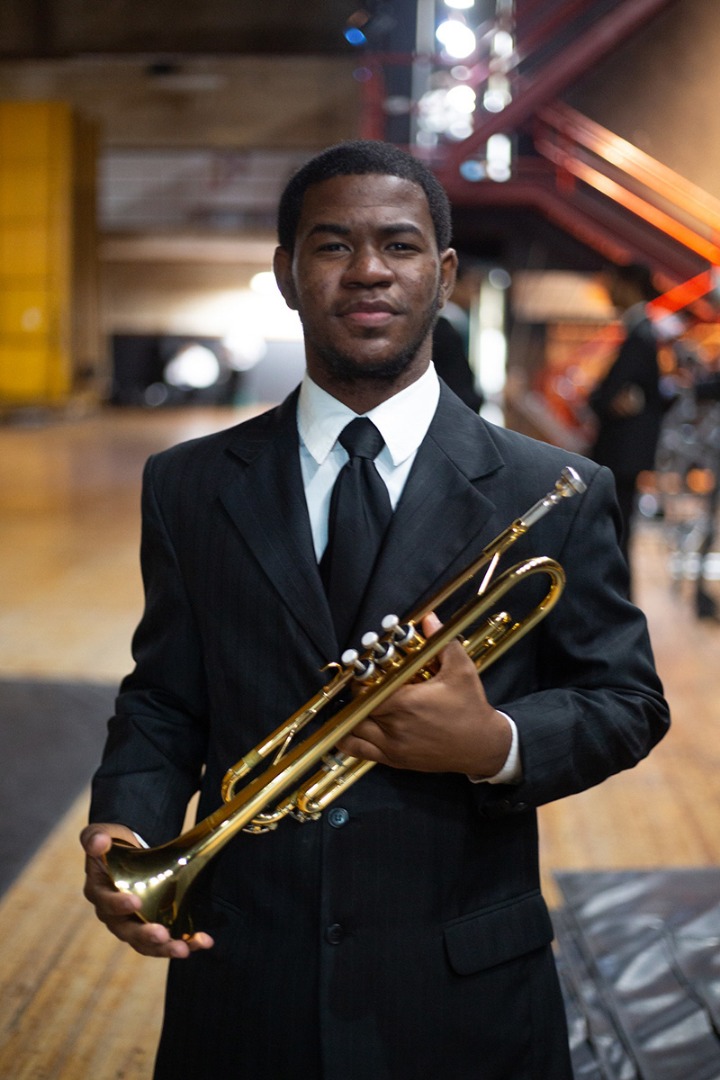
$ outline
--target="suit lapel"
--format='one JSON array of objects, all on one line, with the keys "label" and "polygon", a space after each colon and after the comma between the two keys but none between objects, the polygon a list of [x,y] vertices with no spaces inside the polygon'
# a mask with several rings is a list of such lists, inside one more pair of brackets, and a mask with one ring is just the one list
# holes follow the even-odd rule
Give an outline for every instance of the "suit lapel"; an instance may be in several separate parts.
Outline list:
[{"label": "suit lapel", "polygon": [[332,622],[315,555],[300,470],[296,418],[297,391],[277,409],[238,429],[238,436],[230,449],[239,467],[233,470],[231,481],[220,494],[221,501],[258,562],[288,608],[291,616],[301,625],[323,656],[333,660],[337,649]]},{"label": "suit lapel", "polygon": [[[392,612],[402,616],[430,595],[473,557],[487,539],[487,526],[496,506],[478,487],[478,480],[502,468],[503,462],[483,422],[444,387],[434,419],[417,455],[355,625],[356,637],[369,629],[377,630],[383,615]],[[236,465],[220,497],[233,522],[290,612],[326,659],[338,659],[338,647],[315,556],[299,464],[295,392],[277,409],[240,427],[230,450]]]},{"label": "suit lapel", "polygon": [[419,450],[405,489],[395,513],[377,568],[356,623],[356,630],[376,629],[384,614],[395,613],[402,617],[466,565],[487,540],[487,526],[496,506],[478,487],[478,480],[502,468],[503,462],[482,421],[450,392],[443,388],[437,411],[426,437]]}]

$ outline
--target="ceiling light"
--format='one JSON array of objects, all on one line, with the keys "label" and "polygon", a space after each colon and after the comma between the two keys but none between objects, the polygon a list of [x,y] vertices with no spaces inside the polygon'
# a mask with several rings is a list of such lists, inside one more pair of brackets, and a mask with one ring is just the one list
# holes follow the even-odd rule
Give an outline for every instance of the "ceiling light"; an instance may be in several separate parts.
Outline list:
[{"label": "ceiling light", "polygon": [[436,31],[436,36],[448,55],[454,59],[464,59],[470,56],[476,49],[476,39],[473,31],[458,19],[448,19],[439,25]]}]

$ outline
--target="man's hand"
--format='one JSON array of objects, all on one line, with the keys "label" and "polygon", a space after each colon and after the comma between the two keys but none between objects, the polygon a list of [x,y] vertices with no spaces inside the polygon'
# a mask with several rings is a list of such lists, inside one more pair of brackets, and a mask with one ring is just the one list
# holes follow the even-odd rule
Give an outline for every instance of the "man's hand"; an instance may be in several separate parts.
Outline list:
[{"label": "man's hand", "polygon": [[[403,685],[339,744],[339,749],[350,755],[399,768],[430,772],[459,772],[478,778],[492,777],[502,769],[509,753],[512,735],[507,719],[489,704],[474,665],[460,642],[452,641],[439,655],[439,670],[430,680]],[[441,624],[434,614],[423,619],[422,630],[429,637]]]},{"label": "man's hand", "polygon": [[196,951],[212,947],[213,939],[205,933],[195,933],[188,941],[172,939],[167,928],[159,924],[145,923],[135,914],[140,907],[140,900],[135,896],[119,892],[112,883],[103,864],[101,857],[111,846],[113,839],[120,839],[136,846],[140,846],[132,831],[121,825],[108,825],[92,824],[83,829],[79,839],[86,853],[86,874],[84,895],[94,907],[98,917],[116,937],[125,942],[142,955],[169,958],[184,958]]},{"label": "man's hand", "polygon": [[613,415],[622,418],[630,418],[638,415],[645,409],[645,395],[641,387],[634,384],[629,384],[618,392],[613,398],[610,405],[610,409]]}]

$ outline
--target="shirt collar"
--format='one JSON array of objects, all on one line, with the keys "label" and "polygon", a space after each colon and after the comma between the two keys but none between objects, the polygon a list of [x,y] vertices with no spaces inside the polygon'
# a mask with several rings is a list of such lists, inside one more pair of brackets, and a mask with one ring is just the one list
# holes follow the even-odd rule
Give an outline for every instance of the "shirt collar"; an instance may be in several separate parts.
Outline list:
[{"label": "shirt collar", "polygon": [[[439,397],[439,380],[431,362],[422,376],[410,385],[365,414],[375,424],[382,435],[395,467],[400,464],[416,451],[426,434],[435,412]],[[318,464],[322,463],[331,451],[341,431],[357,414],[318,386],[306,373],[301,384],[297,414],[299,434],[305,447]]]}]

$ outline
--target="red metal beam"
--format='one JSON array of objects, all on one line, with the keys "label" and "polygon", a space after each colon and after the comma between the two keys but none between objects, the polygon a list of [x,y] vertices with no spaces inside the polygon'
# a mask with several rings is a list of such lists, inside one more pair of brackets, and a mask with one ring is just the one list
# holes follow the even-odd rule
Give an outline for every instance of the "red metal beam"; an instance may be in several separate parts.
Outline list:
[{"label": "red metal beam", "polygon": [[519,62],[528,57],[533,51],[552,39],[558,30],[567,29],[578,15],[592,11],[596,0],[565,0],[564,4],[556,4],[548,11],[547,0],[541,0],[536,5],[540,19],[537,25],[525,29],[528,17],[532,18],[532,6],[518,4],[516,13],[517,41],[516,54]]},{"label": "red metal beam", "polygon": [[[547,0],[517,0],[515,11],[515,19],[517,24],[524,24],[531,23],[537,15],[544,20],[548,15],[548,5]],[[561,0],[553,6],[560,10],[561,17],[566,18],[566,9],[576,5],[577,0]],[[582,0],[582,6],[591,7],[595,0]],[[564,2],[565,7],[561,6]]]},{"label": "red metal beam", "polygon": [[540,138],[535,144],[538,150],[565,170],[586,183],[658,230],[714,265],[720,264],[720,247],[681,222],[590,165]]},{"label": "red metal beam", "polygon": [[456,171],[463,161],[477,154],[484,146],[490,135],[500,132],[511,133],[518,130],[538,109],[547,104],[592,67],[621,42],[676,0],[624,0],[615,9],[598,21],[549,65],[531,78],[505,110],[484,120],[473,134],[450,149],[440,179],[446,183],[446,171]]},{"label": "red metal beam", "polygon": [[595,156],[624,172],[674,208],[720,235],[720,201],[638,148],[562,102],[555,102],[541,111],[538,116],[541,125],[546,125],[567,139],[590,151]]},{"label": "red metal beam", "polygon": [[557,185],[553,171],[535,162],[520,162],[517,178],[502,184],[485,181],[474,185],[458,175],[448,187],[448,193],[454,205],[461,207],[523,209],[539,214],[566,233],[596,252],[605,260],[616,263],[624,263],[635,260],[648,263],[671,284],[681,282],[703,270],[705,264],[697,255],[674,242],[641,220],[633,220],[610,202],[589,199],[578,190],[563,190]]}]

